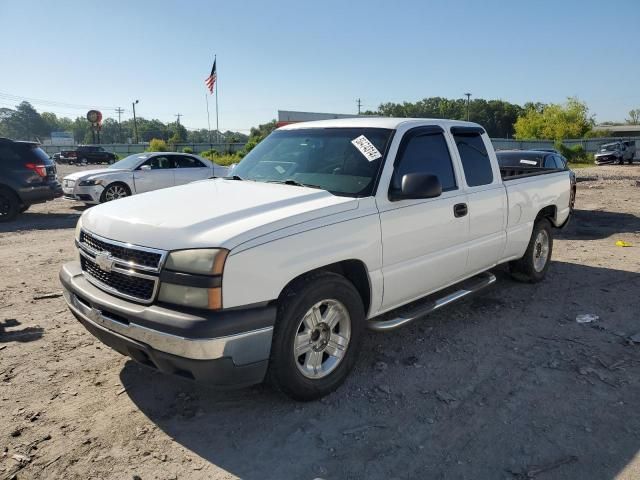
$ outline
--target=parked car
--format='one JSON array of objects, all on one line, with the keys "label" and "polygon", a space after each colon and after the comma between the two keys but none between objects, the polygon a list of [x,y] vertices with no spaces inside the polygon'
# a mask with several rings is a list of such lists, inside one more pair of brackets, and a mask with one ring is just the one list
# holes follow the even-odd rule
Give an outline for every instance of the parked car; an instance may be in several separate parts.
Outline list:
[{"label": "parked car", "polygon": [[220,386],[245,385],[261,382],[267,373],[276,386],[294,398],[304,400],[319,398],[337,388],[355,365],[366,327],[381,332],[397,328],[497,281],[488,269],[507,262],[515,278],[528,282],[542,281],[550,264],[555,229],[564,226],[570,217],[570,173],[564,169],[506,169],[501,172],[489,137],[479,125],[461,121],[362,117],[287,125],[270,134],[234,168],[233,177],[208,180],[103,204],[83,212],[75,233],[81,259],[65,264],[60,272],[64,295],[73,314],[93,335],[116,350],[158,370]]},{"label": "parked car", "polygon": [[505,150],[496,152],[496,154],[499,165],[502,170],[523,168],[529,172],[531,168],[568,170],[570,174],[571,186],[571,200],[570,204],[572,211],[575,203],[577,181],[575,173],[569,169],[568,162],[566,158],[553,149],[538,149],[534,150]]},{"label": "parked car", "polygon": [[136,194],[218,176],[227,176],[228,168],[214,164],[198,156],[172,152],[157,152],[131,155],[113,164],[106,168],[76,172],[65,177],[62,183],[65,198],[80,201],[89,204],[96,204],[121,198]]},{"label": "parked car", "polygon": [[0,222],[5,222],[14,219],[18,213],[26,211],[31,205],[46,202],[62,195],[62,190],[57,178],[55,164],[36,142],[16,141],[5,138],[0,138]]},{"label": "parked car", "polygon": [[60,160],[60,152],[57,152],[50,156],[50,158],[56,163],[62,163]]},{"label": "parked car", "polygon": [[636,151],[635,142],[624,142],[621,141],[617,142],[609,143],[601,145],[598,151],[594,156],[596,165],[611,164],[616,163],[622,165],[626,160],[629,164],[633,163],[633,159]]},{"label": "parked car", "polygon": [[80,164],[84,165],[89,164],[94,164],[105,163],[112,164],[117,161],[117,157],[114,153],[106,151],[102,146],[88,146],[79,146],[73,150],[64,150],[60,152],[60,159],[62,163],[75,164]]}]

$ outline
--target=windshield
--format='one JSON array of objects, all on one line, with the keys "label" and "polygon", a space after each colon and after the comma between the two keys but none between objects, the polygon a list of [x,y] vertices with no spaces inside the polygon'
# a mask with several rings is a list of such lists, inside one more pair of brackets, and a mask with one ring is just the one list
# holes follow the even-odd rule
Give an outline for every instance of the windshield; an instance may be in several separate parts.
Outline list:
[{"label": "windshield", "polygon": [[121,160],[107,167],[111,169],[132,169],[136,167],[142,160],[149,158],[149,155],[137,154],[132,155],[128,156]]},{"label": "windshield", "polygon": [[607,144],[609,145],[604,145],[601,147],[601,151],[614,151],[619,149],[620,148],[619,144]]},{"label": "windshield", "polygon": [[286,130],[275,131],[253,149],[233,170],[233,175],[245,180],[298,184],[323,189],[337,195],[356,196],[367,196],[371,195],[392,131],[388,129],[370,128],[316,128],[312,129]]}]

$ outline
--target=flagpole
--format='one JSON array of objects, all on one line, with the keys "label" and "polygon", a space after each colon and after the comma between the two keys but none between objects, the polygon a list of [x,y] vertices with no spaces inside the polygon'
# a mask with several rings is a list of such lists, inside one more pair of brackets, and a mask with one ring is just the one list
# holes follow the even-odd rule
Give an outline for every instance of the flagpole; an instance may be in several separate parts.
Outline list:
[{"label": "flagpole", "polygon": [[[220,143],[219,120],[218,113],[218,98],[219,82],[219,78],[216,70],[216,75],[215,96],[216,118],[216,135],[217,143]],[[214,55],[214,62],[217,66],[216,59],[217,61],[217,55]]]},{"label": "flagpole", "polygon": [[210,119],[208,101],[208,96],[206,92],[205,91],[205,97],[207,114],[208,128],[208,132],[209,142],[211,145],[211,132]]}]

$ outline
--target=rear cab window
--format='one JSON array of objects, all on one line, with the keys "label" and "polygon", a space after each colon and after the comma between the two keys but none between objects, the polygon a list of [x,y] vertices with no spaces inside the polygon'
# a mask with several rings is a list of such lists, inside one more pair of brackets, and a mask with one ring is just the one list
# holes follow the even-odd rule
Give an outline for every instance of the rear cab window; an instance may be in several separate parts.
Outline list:
[{"label": "rear cab window", "polygon": [[451,130],[457,149],[459,153],[467,185],[473,187],[492,184],[494,179],[492,163],[482,137],[483,129],[476,127],[452,127]]}]

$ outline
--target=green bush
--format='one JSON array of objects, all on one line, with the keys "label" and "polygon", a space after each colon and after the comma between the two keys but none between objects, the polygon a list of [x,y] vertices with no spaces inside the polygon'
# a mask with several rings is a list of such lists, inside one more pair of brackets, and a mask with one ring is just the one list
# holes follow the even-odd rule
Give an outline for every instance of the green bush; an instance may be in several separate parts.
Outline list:
[{"label": "green bush", "polygon": [[184,147],[182,150],[183,154],[184,153],[192,154],[193,153],[193,149],[190,147]]},{"label": "green bush", "polygon": [[582,145],[578,144],[571,147],[567,146],[562,143],[556,143],[556,149],[571,163],[593,163],[593,155],[587,153]]},{"label": "green bush", "polygon": [[155,138],[150,141],[149,147],[145,150],[151,152],[164,152],[169,151],[168,147],[165,141],[161,139],[157,139]]}]

